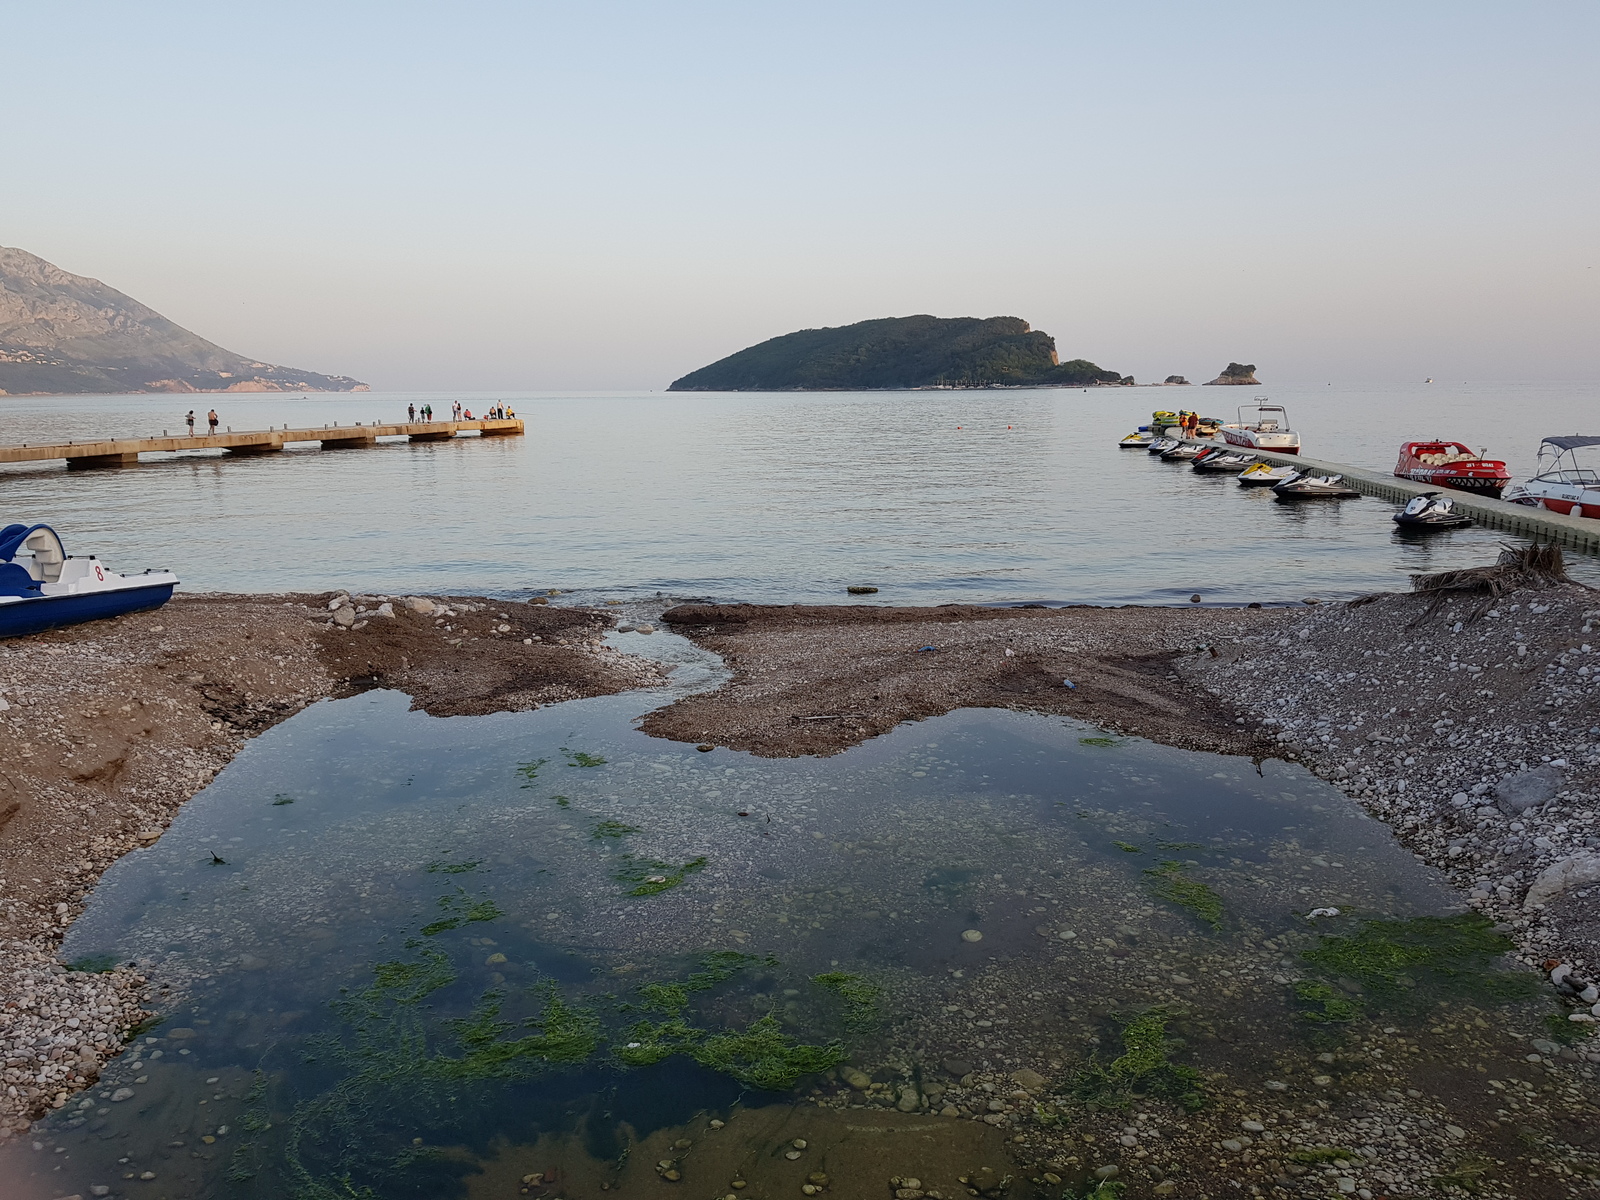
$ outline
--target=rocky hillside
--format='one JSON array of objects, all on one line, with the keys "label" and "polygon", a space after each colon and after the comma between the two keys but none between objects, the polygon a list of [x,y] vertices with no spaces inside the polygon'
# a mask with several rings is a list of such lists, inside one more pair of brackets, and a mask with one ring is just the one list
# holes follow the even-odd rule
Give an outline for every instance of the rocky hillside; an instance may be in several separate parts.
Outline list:
[{"label": "rocky hillside", "polygon": [[1242,364],[1231,361],[1218,377],[1208,382],[1207,386],[1260,386],[1260,382],[1255,376],[1256,367],[1252,364]]},{"label": "rocky hillside", "polygon": [[1015,386],[1074,386],[1132,383],[1131,379],[1082,359],[1060,363],[1053,337],[1014,317],[943,319],[925,315],[864,321],[846,326],[804,330],[777,337],[740,351],[674,381],[669,391],[716,391],[845,390]]},{"label": "rocky hillside", "polygon": [[73,275],[24,250],[0,247],[0,394],[55,394],[228,391],[233,392],[367,390],[359,381],[255,361],[211,343],[119,291],[91,278]]}]

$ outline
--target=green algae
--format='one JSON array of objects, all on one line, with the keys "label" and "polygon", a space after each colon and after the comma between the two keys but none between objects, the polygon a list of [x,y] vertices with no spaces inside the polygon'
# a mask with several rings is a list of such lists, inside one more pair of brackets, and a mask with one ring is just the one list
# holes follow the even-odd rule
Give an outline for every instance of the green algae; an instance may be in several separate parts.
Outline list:
[{"label": "green algae", "polygon": [[1309,1006],[1299,1014],[1306,1020],[1322,1023],[1348,1023],[1358,1019],[1364,1014],[1364,1007],[1360,999],[1348,997],[1327,983],[1306,980],[1295,983],[1295,997]]},{"label": "green algae", "polygon": [[289,805],[295,803],[295,799],[283,793],[276,794],[271,802],[271,806],[280,806]]},{"label": "green algae", "polygon": [[769,956],[765,959],[739,951],[716,951],[700,959],[700,969],[691,973],[682,982],[665,984],[646,984],[637,989],[642,1002],[640,1006],[646,1010],[660,1012],[669,1016],[676,1016],[687,1007],[691,993],[707,991],[728,980],[748,966],[758,962],[776,966],[776,959]]},{"label": "green algae", "polygon": [[1432,1182],[1438,1186],[1458,1188],[1471,1194],[1481,1193],[1493,1175],[1494,1161],[1484,1158],[1478,1158],[1461,1162],[1448,1171],[1433,1177]]},{"label": "green algae", "polygon": [[562,752],[566,754],[568,758],[567,767],[590,768],[607,764],[607,759],[580,751],[571,751],[563,747]]},{"label": "green algae", "polygon": [[1175,860],[1166,860],[1154,867],[1145,869],[1144,874],[1150,878],[1152,889],[1157,897],[1187,910],[1215,930],[1220,930],[1224,911],[1221,897],[1210,887],[1183,874],[1184,864]]},{"label": "green algae", "polygon": [[783,1032],[776,1019],[770,1014],[754,1022],[744,1031],[719,1033],[708,1037],[689,1053],[701,1065],[730,1076],[747,1086],[770,1091],[789,1091],[803,1076],[828,1070],[845,1061],[847,1054],[836,1041],[820,1046],[801,1043]]},{"label": "green algae", "polygon": [[1067,1096],[1093,1111],[1126,1111],[1137,1097],[1155,1096],[1172,1101],[1188,1111],[1197,1111],[1206,1104],[1197,1069],[1172,1063],[1167,1056],[1173,1045],[1165,1031],[1170,1015],[1157,1007],[1131,1019],[1120,1032],[1124,1052],[1108,1065],[1102,1065],[1094,1058],[1068,1080],[1063,1089]]},{"label": "green algae", "polygon": [[640,828],[615,820],[607,820],[597,823],[590,836],[595,839],[619,839],[633,833],[639,832]]},{"label": "green algae", "polygon": [[1538,991],[1538,980],[1530,973],[1511,972],[1498,964],[1514,944],[1484,916],[1474,912],[1445,917],[1424,916],[1405,920],[1368,920],[1350,935],[1326,935],[1302,955],[1305,962],[1334,977],[1355,981],[1370,1000],[1396,1007],[1425,1007],[1441,996],[1450,996],[1502,1002],[1529,997]]},{"label": "green algae", "polygon": [[865,1033],[876,1027],[883,1020],[880,1005],[883,988],[855,974],[843,972],[829,972],[812,977],[813,983],[839,996],[846,1004],[845,1027],[854,1033]]},{"label": "green algae", "polygon": [[1140,846],[1118,840],[1113,840],[1112,845],[1126,853],[1143,853],[1142,848]]},{"label": "green algae", "polygon": [[1121,739],[1107,736],[1092,736],[1090,737],[1080,737],[1078,740],[1081,745],[1100,747],[1109,747],[1118,745]]},{"label": "green algae", "polygon": [[434,936],[440,933],[456,929],[468,923],[491,921],[503,916],[503,912],[492,899],[473,900],[464,890],[458,888],[456,893],[440,897],[438,903],[446,915],[422,927],[420,931],[424,936]]},{"label": "green algae", "polygon": [[1305,1148],[1288,1152],[1285,1156],[1288,1160],[1309,1165],[1329,1163],[1342,1159],[1348,1161],[1359,1161],[1359,1157],[1354,1151],[1338,1147],[1326,1146],[1318,1146]]},{"label": "green algae", "polygon": [[427,873],[460,874],[470,872],[480,865],[483,860],[472,860],[458,863],[449,863],[442,861],[436,861],[429,864],[425,869]]},{"label": "green algae", "polygon": [[549,762],[546,757],[517,764],[515,773],[526,781],[520,785],[523,789],[533,787],[538,776],[539,770]]},{"label": "green algae", "polygon": [[114,970],[120,960],[114,955],[107,953],[100,953],[83,956],[66,964],[69,971],[88,973],[108,973]]},{"label": "green algae", "polygon": [[635,884],[626,894],[637,897],[657,895],[680,885],[688,875],[699,872],[708,861],[704,855],[678,866],[655,860],[640,859],[632,855],[623,855],[624,865],[613,875],[619,882]]}]

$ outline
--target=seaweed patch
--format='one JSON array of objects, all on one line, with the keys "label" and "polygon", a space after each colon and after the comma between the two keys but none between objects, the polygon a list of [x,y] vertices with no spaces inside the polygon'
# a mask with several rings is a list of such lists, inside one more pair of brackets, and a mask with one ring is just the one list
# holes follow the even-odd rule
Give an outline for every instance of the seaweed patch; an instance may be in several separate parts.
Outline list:
[{"label": "seaweed patch", "polygon": [[1206,1105],[1197,1069],[1172,1063],[1167,1056],[1172,1044],[1165,1034],[1169,1015],[1158,1007],[1136,1017],[1122,1029],[1123,1054],[1104,1067],[1094,1059],[1070,1078],[1062,1090],[1072,1099],[1092,1110],[1121,1111],[1130,1107],[1137,1096],[1161,1096],[1192,1112]]},{"label": "seaweed patch", "polygon": [[613,876],[620,882],[633,884],[626,894],[637,897],[652,896],[669,890],[681,884],[688,875],[699,872],[708,861],[704,855],[678,866],[655,860],[640,859],[632,855],[624,855],[624,865]]},{"label": "seaweed patch", "polygon": [[1224,911],[1221,897],[1210,887],[1183,874],[1184,864],[1175,860],[1165,860],[1155,867],[1145,869],[1144,874],[1151,879],[1152,889],[1158,898],[1186,909],[1215,930],[1220,930]]},{"label": "seaweed patch", "polygon": [[1441,995],[1469,996],[1497,1002],[1530,997],[1540,989],[1533,974],[1508,971],[1498,961],[1514,947],[1511,939],[1496,931],[1491,920],[1476,912],[1444,917],[1425,916],[1407,920],[1368,920],[1352,935],[1326,935],[1302,955],[1305,962],[1335,977],[1357,982],[1370,999],[1398,1007],[1425,1006]]},{"label": "seaweed patch", "polygon": [[846,1003],[845,1022],[847,1029],[854,1033],[867,1032],[879,1024],[882,1018],[880,1006],[883,990],[880,986],[851,973],[841,972],[829,972],[812,977],[813,983],[839,996]]},{"label": "seaweed patch", "polygon": [[420,931],[424,936],[431,936],[457,928],[469,923],[490,921],[505,915],[493,900],[487,898],[474,900],[462,889],[458,888],[456,893],[440,896],[438,905],[446,915],[422,927]]}]

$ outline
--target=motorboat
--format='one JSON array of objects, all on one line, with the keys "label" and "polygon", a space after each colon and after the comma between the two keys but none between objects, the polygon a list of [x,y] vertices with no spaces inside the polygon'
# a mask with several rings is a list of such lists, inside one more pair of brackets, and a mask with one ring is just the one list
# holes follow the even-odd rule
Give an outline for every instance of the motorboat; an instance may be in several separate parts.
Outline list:
[{"label": "motorboat", "polygon": [[1279,498],[1296,500],[1303,499],[1342,499],[1359,497],[1360,493],[1343,482],[1343,476],[1339,474],[1327,475],[1317,475],[1295,471],[1274,485],[1273,490]]},{"label": "motorboat", "polygon": [[1289,427],[1286,411],[1282,406],[1259,402],[1253,405],[1241,405],[1238,409],[1238,422],[1222,425],[1218,430],[1223,440],[1233,445],[1255,450],[1267,450],[1290,454],[1298,454],[1301,446],[1299,435]]},{"label": "motorboat", "polygon": [[1151,432],[1148,426],[1141,426],[1136,432],[1128,434],[1119,441],[1119,447],[1125,449],[1142,449],[1148,447],[1155,435]]},{"label": "motorboat", "polygon": [[1394,476],[1432,485],[1449,487],[1499,498],[1511,475],[1503,461],[1486,459],[1483,452],[1474,452],[1463,443],[1444,440],[1406,442],[1402,445]]},{"label": "motorboat", "polygon": [[1600,446],[1600,436],[1573,436],[1546,437],[1541,443],[1535,477],[1525,482],[1514,484],[1503,493],[1504,500],[1530,506],[1540,506],[1561,514],[1600,519],[1600,472],[1588,464],[1596,461],[1592,454],[1579,458],[1578,451]]},{"label": "motorboat", "polygon": [[68,556],[58,535],[49,525],[10,524],[0,530],[0,637],[13,637],[157,607],[169,600],[179,580],[169,570],[149,570],[137,575],[123,575],[109,569],[94,556]]},{"label": "motorboat", "polygon": [[1272,487],[1290,476],[1299,474],[1297,469],[1288,465],[1275,465],[1265,461],[1259,461],[1245,468],[1238,476],[1239,485],[1246,487]]},{"label": "motorboat", "polygon": [[1178,462],[1191,461],[1206,448],[1192,442],[1178,441],[1175,445],[1160,454],[1161,460],[1171,462]]},{"label": "motorboat", "polygon": [[1429,492],[1411,498],[1402,510],[1393,516],[1393,521],[1405,531],[1427,531],[1456,528],[1472,525],[1471,519],[1455,510],[1453,499],[1437,492]]},{"label": "motorboat", "polygon": [[1253,455],[1246,454],[1239,451],[1219,447],[1212,452],[1196,458],[1191,465],[1196,472],[1224,473],[1238,474],[1260,461]]},{"label": "motorboat", "polygon": [[1163,435],[1155,438],[1146,448],[1149,453],[1156,454],[1161,454],[1166,451],[1182,444],[1178,438]]}]

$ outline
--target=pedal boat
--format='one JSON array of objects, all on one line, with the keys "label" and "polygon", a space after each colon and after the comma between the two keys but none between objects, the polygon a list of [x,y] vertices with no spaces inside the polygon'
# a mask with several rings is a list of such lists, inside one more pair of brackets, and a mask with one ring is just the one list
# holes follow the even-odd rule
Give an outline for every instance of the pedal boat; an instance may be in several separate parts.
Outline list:
[{"label": "pedal boat", "polygon": [[13,524],[0,529],[0,638],[20,636],[157,607],[169,600],[179,580],[172,572],[148,570],[138,575],[124,575],[110,570],[94,556],[66,556],[60,538],[50,526]]},{"label": "pedal boat", "polygon": [[1317,499],[1339,499],[1358,498],[1360,493],[1344,483],[1342,475],[1319,475],[1305,474],[1297,471],[1274,484],[1273,489],[1278,498],[1288,500]]},{"label": "pedal boat", "polygon": [[1412,498],[1392,519],[1401,530],[1411,532],[1423,532],[1464,527],[1472,524],[1471,519],[1454,510],[1454,499],[1436,492],[1429,492]]},{"label": "pedal boat", "polygon": [[1260,461],[1256,457],[1239,451],[1219,448],[1216,451],[1196,458],[1192,464],[1194,471],[1204,473],[1228,473],[1239,474]]},{"label": "pedal boat", "polygon": [[1503,499],[1528,506],[1542,506],[1551,511],[1575,517],[1600,518],[1600,472],[1580,462],[1576,452],[1600,445],[1600,436],[1576,436],[1546,437],[1540,447],[1535,478],[1513,485],[1504,492]]},{"label": "pedal boat", "polygon": [[1300,435],[1288,427],[1286,411],[1282,406],[1258,403],[1254,405],[1240,405],[1238,411],[1239,422],[1222,425],[1219,432],[1224,441],[1232,445],[1254,450],[1267,450],[1290,454],[1298,454],[1301,447]]},{"label": "pedal boat", "polygon": [[1401,446],[1394,476],[1436,486],[1448,487],[1498,498],[1512,479],[1504,461],[1486,459],[1462,443],[1442,440],[1406,442]]}]

